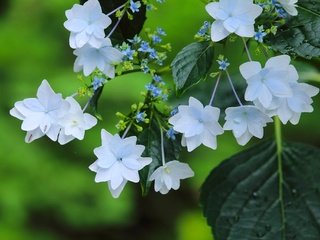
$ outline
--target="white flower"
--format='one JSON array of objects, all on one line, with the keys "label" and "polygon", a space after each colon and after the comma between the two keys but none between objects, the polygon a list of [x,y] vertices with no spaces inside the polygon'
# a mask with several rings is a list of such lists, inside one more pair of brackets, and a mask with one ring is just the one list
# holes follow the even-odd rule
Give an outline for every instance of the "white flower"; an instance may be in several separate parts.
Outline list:
[{"label": "white flower", "polygon": [[60,126],[57,123],[60,118],[64,116],[70,107],[68,102],[63,99],[61,94],[56,94],[52,89],[47,81],[43,80],[37,91],[37,98],[29,98],[22,101],[16,102],[14,108],[10,110],[10,114],[15,117],[23,121],[21,129],[28,132],[25,139],[26,142],[30,142],[43,136],[47,135],[51,140],[56,141],[60,130]]},{"label": "white flower", "polygon": [[155,181],[154,188],[156,192],[160,192],[162,194],[167,194],[171,188],[172,189],[177,190],[180,186],[180,180],[195,176],[194,175],[194,173],[188,164],[179,162],[180,161],[174,160],[173,161],[167,162],[165,165],[158,168],[152,173],[149,179],[151,181]]},{"label": "white flower", "polygon": [[143,145],[136,145],[137,138],[134,136],[122,139],[118,134],[112,135],[103,129],[101,132],[102,146],[94,149],[94,152],[98,159],[88,168],[96,173],[95,182],[107,182],[112,195],[116,198],[119,196],[127,181],[130,181],[136,183],[140,180],[138,171],[140,170],[152,162],[151,158],[141,156],[145,148]]},{"label": "white flower", "polygon": [[238,143],[243,146],[248,143],[252,136],[254,136],[261,139],[263,136],[263,127],[265,127],[267,122],[272,122],[272,119],[268,116],[260,111],[257,107],[253,106],[241,106],[237,107],[230,107],[226,109],[226,115],[225,119],[226,121],[224,125],[224,130],[232,130],[233,133]]},{"label": "white flower", "polygon": [[281,4],[284,9],[289,15],[296,16],[298,15],[298,12],[296,8],[297,7],[296,2],[297,4],[298,0],[279,0],[277,1]]},{"label": "white flower", "polygon": [[190,97],[189,100],[189,105],[185,106],[185,105],[178,107],[179,112],[173,116],[169,119],[169,123],[172,124],[175,131],[183,134],[181,142],[182,146],[187,146],[189,153],[202,144],[213,149],[216,149],[217,145],[216,136],[223,134],[223,130],[218,122],[220,113],[220,109],[208,105],[204,107],[196,98]]},{"label": "white flower", "polygon": [[262,9],[259,5],[253,4],[253,0],[221,0],[218,2],[212,2],[206,5],[206,11],[217,21],[214,21],[211,27],[211,37],[212,41],[217,42],[227,37],[229,34],[234,33],[242,37],[253,37],[255,33],[254,28],[255,19],[262,13]]},{"label": "white flower", "polygon": [[111,24],[111,19],[106,15],[102,13],[101,6],[97,0],[89,0],[82,5],[76,4],[70,9],[66,11],[66,15],[68,20],[64,23],[65,28],[71,32],[69,40],[70,46],[72,48],[82,48],[85,44],[89,44],[99,49],[105,36],[104,30]]},{"label": "white flower", "polygon": [[120,51],[112,47],[111,39],[105,38],[100,48],[95,48],[90,45],[86,44],[81,48],[75,50],[74,53],[77,57],[74,64],[74,72],[78,72],[83,70],[85,76],[88,76],[97,68],[109,77],[114,79],[115,73],[115,68],[114,66],[122,61],[123,55]]},{"label": "white flower", "polygon": [[319,89],[315,87],[305,83],[289,83],[293,93],[291,97],[283,98],[274,98],[272,103],[270,107],[264,110],[269,116],[273,116],[278,115],[283,124],[286,124],[289,120],[292,124],[296,124],[299,122],[300,118],[302,112],[312,112],[314,108],[310,105],[314,102],[311,97],[315,96],[319,93]]},{"label": "white flower", "polygon": [[248,85],[245,94],[245,99],[248,101],[254,101],[255,104],[261,104],[264,108],[268,108],[271,104],[273,97],[291,97],[293,94],[289,83],[297,81],[299,77],[297,72],[294,66],[290,65],[290,57],[287,55],[280,55],[282,56],[273,57],[269,59],[266,63],[265,68],[262,69],[261,64],[258,62],[253,61],[245,63],[240,66],[240,71],[242,75],[246,80]]},{"label": "white flower", "polygon": [[87,113],[83,113],[81,107],[77,101],[73,98],[69,97],[65,100],[70,104],[70,108],[66,115],[59,120],[59,125],[61,126],[61,130],[59,134],[58,142],[61,144],[65,144],[74,139],[75,138],[81,140],[83,139],[85,134],[85,130],[87,130],[91,128],[97,124],[97,119],[91,115]]}]

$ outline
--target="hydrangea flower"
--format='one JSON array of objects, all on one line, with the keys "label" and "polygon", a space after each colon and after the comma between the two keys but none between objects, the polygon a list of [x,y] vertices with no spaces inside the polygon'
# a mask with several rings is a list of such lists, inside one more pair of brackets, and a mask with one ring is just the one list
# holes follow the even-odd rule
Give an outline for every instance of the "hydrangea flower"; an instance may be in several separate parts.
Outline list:
[{"label": "hydrangea flower", "polygon": [[262,9],[259,5],[253,4],[253,0],[221,0],[218,2],[212,2],[206,5],[206,10],[216,21],[213,22],[211,28],[211,37],[212,41],[217,42],[227,37],[229,34],[234,33],[242,37],[254,37],[254,27],[255,19],[262,13]]},{"label": "hydrangea flower", "polygon": [[98,159],[88,167],[91,171],[96,172],[95,182],[107,182],[110,191],[113,197],[118,198],[128,180],[137,184],[140,180],[138,171],[140,170],[152,162],[152,159],[148,157],[140,157],[145,148],[143,145],[136,145],[137,139],[135,136],[125,138],[121,138],[118,134],[112,135],[103,129],[101,132],[102,144],[100,147],[94,149],[94,153]]},{"label": "hydrangea flower", "polygon": [[87,113],[84,113],[79,104],[75,99],[71,97],[67,97],[66,100],[70,105],[70,107],[68,111],[58,122],[61,127],[61,130],[59,134],[58,142],[61,144],[65,144],[76,138],[80,140],[84,139],[85,131],[89,129],[90,129],[97,124],[97,119],[91,115]]},{"label": "hydrangea flower", "polygon": [[202,144],[212,149],[216,149],[217,145],[216,136],[223,134],[223,130],[218,122],[220,113],[220,109],[209,105],[204,107],[200,101],[190,96],[189,101],[189,105],[180,105],[178,108],[179,112],[170,118],[169,121],[175,131],[183,134],[181,142],[182,146],[187,146],[187,150],[190,152]]},{"label": "hydrangea flower", "polygon": [[85,44],[89,44],[98,49],[101,45],[105,36],[104,30],[111,24],[111,19],[107,15],[103,14],[100,4],[97,0],[90,0],[81,5],[75,3],[71,9],[66,11],[66,16],[68,20],[64,22],[64,27],[71,32],[69,40],[70,46],[72,48],[82,48]]},{"label": "hydrangea flower", "polygon": [[130,46],[126,46],[128,47],[126,48],[121,51],[124,56],[125,60],[133,60],[133,57],[135,53],[135,50],[132,50]]},{"label": "hydrangea flower", "polygon": [[219,69],[224,71],[227,70],[227,69],[230,64],[227,59],[220,59],[222,60],[217,60],[217,61],[219,65]]},{"label": "hydrangea flower", "polygon": [[298,14],[298,12],[296,8],[297,7],[296,2],[297,4],[298,0],[277,0],[281,5],[286,12],[290,15],[293,16],[297,16]]},{"label": "hydrangea flower", "polygon": [[259,43],[263,43],[263,40],[264,38],[267,34],[264,30],[263,26],[259,26],[258,29],[257,33],[256,31],[254,37],[256,41],[261,42]]},{"label": "hydrangea flower", "polygon": [[114,66],[122,61],[123,55],[118,49],[112,47],[111,39],[105,38],[100,48],[95,48],[88,44],[87,44],[81,48],[75,50],[74,53],[77,57],[74,64],[74,71],[79,72],[83,70],[84,76],[88,76],[97,68],[110,78],[114,78],[115,74],[115,68]]},{"label": "hydrangea flower", "polygon": [[63,99],[61,94],[58,94],[54,92],[47,81],[48,80],[43,80],[37,91],[37,98],[30,98],[20,101],[16,102],[14,108],[10,110],[10,114],[15,117],[23,121],[21,127],[22,130],[27,131],[27,134],[25,140],[28,143],[45,135],[47,135],[51,140],[56,141],[60,130],[60,126],[57,123],[60,118],[64,116],[69,109],[69,103]]},{"label": "hydrangea flower", "polygon": [[136,115],[136,121],[137,123],[142,122],[146,121],[145,120],[146,113],[144,112],[138,112]]},{"label": "hydrangea flower", "polygon": [[147,53],[151,51],[151,49],[148,42],[144,41],[142,41],[140,45],[140,48],[138,48],[138,51],[142,52],[146,52]]},{"label": "hydrangea flower", "polygon": [[167,138],[174,140],[176,139],[175,132],[173,128],[169,128],[167,132],[166,133]]},{"label": "hydrangea flower", "polygon": [[153,97],[157,97],[161,95],[162,93],[161,89],[150,83],[145,86],[147,90],[151,92],[151,94]]},{"label": "hydrangea flower", "polygon": [[106,80],[103,78],[95,76],[93,80],[91,85],[92,85],[93,90],[95,91],[99,88],[103,86]]},{"label": "hydrangea flower", "polygon": [[248,85],[245,94],[245,99],[248,101],[253,101],[260,104],[265,108],[270,107],[273,97],[291,97],[293,93],[291,88],[288,82],[293,82],[297,81],[299,77],[297,72],[294,66],[290,65],[291,58],[287,55],[281,55],[274,57],[270,58],[266,63],[264,68],[262,70],[261,63],[253,61],[245,63],[240,66],[240,71],[242,75],[246,80]]},{"label": "hydrangea flower", "polygon": [[232,130],[234,136],[239,144],[243,146],[248,143],[252,136],[254,136],[261,139],[263,136],[263,127],[265,127],[268,122],[272,122],[271,118],[262,112],[255,106],[240,106],[236,107],[230,107],[226,109],[226,115],[225,119],[226,121],[224,125],[224,130]]},{"label": "hydrangea flower", "polygon": [[133,2],[135,1],[131,0],[130,1],[130,8],[133,13],[138,12],[139,12],[139,7],[140,9],[141,5],[140,1]]},{"label": "hydrangea flower", "polygon": [[149,179],[151,181],[155,181],[154,186],[154,188],[156,192],[160,192],[162,194],[166,194],[172,189],[176,190],[179,189],[180,185],[180,180],[192,177],[194,176],[194,173],[188,164],[179,162],[180,161],[174,160],[173,160],[158,168],[152,173]]},{"label": "hydrangea flower", "polygon": [[158,27],[157,27],[156,31],[159,35],[164,36],[168,35],[166,33],[162,28]]},{"label": "hydrangea flower", "polygon": [[315,87],[305,83],[292,82],[290,85],[292,92],[292,96],[283,98],[277,97],[279,98],[274,98],[269,108],[265,109],[266,113],[270,116],[279,116],[279,117],[283,124],[286,124],[289,120],[293,124],[297,124],[300,119],[301,113],[306,112],[312,112],[314,108],[310,105],[313,103],[312,97],[316,96],[319,92],[319,89]]}]

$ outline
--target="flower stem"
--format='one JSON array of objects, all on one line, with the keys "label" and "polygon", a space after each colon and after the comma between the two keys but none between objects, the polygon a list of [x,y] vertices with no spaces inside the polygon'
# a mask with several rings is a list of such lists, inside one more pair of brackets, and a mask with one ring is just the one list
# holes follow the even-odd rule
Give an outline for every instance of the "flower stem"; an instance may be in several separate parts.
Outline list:
[{"label": "flower stem", "polygon": [[165,160],[164,146],[163,131],[161,125],[160,127],[161,141],[161,152],[162,164],[164,167],[166,163]]},{"label": "flower stem", "polygon": [[251,60],[252,62],[252,58],[248,48],[246,42],[244,38],[242,38],[244,44],[245,50],[248,56],[250,62]]},{"label": "flower stem", "polygon": [[208,105],[211,106],[213,102],[217,89],[218,86],[220,81],[221,75],[221,71],[218,76],[217,80],[215,84],[214,89],[212,93],[212,95]]},{"label": "flower stem", "polygon": [[133,123],[133,121],[131,121],[129,125],[127,127],[121,138],[124,139],[128,133],[131,128],[131,127]]},{"label": "flower stem", "polygon": [[240,106],[244,106],[243,105],[236,91],[230,76],[228,71],[226,70],[227,77],[228,79],[233,92]]},{"label": "flower stem", "polygon": [[282,149],[283,151],[282,142],[282,138],[281,123],[279,117],[274,117],[275,127],[275,136],[277,148],[278,169],[279,181],[279,198],[281,214],[283,230],[282,228],[282,239],[285,239],[284,235],[286,231],[285,228],[286,221],[284,204],[283,200],[284,200],[283,188],[284,180],[283,176],[282,159]]},{"label": "flower stem", "polygon": [[165,66],[156,71],[157,75],[158,73],[159,75],[170,71],[171,69],[170,65],[166,65],[168,66]]},{"label": "flower stem", "polygon": [[110,12],[107,14],[105,15],[109,16],[116,12],[122,8],[126,6],[127,3],[125,3],[123,4]]},{"label": "flower stem", "polygon": [[108,39],[110,36],[111,36],[118,26],[120,22],[125,14],[123,13],[122,15],[118,20],[112,29],[107,36]]}]

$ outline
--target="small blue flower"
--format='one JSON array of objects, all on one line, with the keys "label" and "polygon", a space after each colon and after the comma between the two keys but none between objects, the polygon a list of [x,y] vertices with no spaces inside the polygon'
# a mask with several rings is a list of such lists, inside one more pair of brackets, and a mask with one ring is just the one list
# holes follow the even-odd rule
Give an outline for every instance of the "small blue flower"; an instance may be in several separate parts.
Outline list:
[{"label": "small blue flower", "polygon": [[151,70],[150,69],[148,65],[148,60],[147,59],[143,59],[141,63],[141,67],[140,65],[141,70],[145,73],[147,73]]},{"label": "small blue flower", "polygon": [[173,128],[171,128],[166,132],[166,136],[170,139],[175,140],[176,139],[175,134],[175,132]]},{"label": "small blue flower", "polygon": [[154,85],[150,83],[145,86],[147,90],[151,92],[151,94],[153,97],[157,97],[161,95],[162,92],[161,89],[160,89]]},{"label": "small blue flower", "polygon": [[206,33],[207,35],[208,29],[209,31],[210,23],[207,21],[205,21],[203,25],[199,30],[197,34],[198,35],[203,37]]},{"label": "small blue flower", "polygon": [[92,82],[92,87],[95,92],[98,88],[99,88],[103,86],[105,82],[105,79],[104,78],[94,77],[93,81]]},{"label": "small blue flower", "polygon": [[153,43],[157,44],[162,42],[162,41],[161,37],[155,34],[154,34],[151,36]]},{"label": "small blue flower", "polygon": [[165,0],[157,0],[155,1],[161,4],[165,2]]},{"label": "small blue flower", "polygon": [[140,45],[140,49],[139,47],[138,51],[143,52],[149,52],[153,49],[151,49],[148,42],[144,41],[142,41]]},{"label": "small blue flower", "polygon": [[223,59],[221,60],[217,60],[217,61],[219,65],[219,69],[222,70],[226,70],[227,68],[230,64],[227,59]]},{"label": "small blue flower", "polygon": [[162,77],[156,74],[153,76],[153,80],[158,83],[162,82]]},{"label": "small blue flower", "polygon": [[135,1],[131,0],[130,1],[130,8],[133,13],[138,12],[139,12],[139,7],[140,9],[141,5],[140,1],[133,2]]},{"label": "small blue flower", "polygon": [[128,41],[133,44],[137,44],[141,42],[142,39],[138,36],[136,34],[133,39],[129,39]]},{"label": "small blue flower", "polygon": [[163,101],[167,101],[168,99],[168,94],[162,94],[162,99]]},{"label": "small blue flower", "polygon": [[137,123],[142,122],[146,121],[145,120],[145,112],[138,112],[136,115],[136,121]]},{"label": "small blue flower", "polygon": [[179,112],[178,107],[175,107],[170,113],[170,115],[171,117],[175,115]]},{"label": "small blue flower", "polygon": [[124,53],[124,58],[126,59],[133,60],[133,56],[135,52],[135,50],[132,50],[130,46],[129,45],[126,49],[122,50],[123,55]]},{"label": "small blue flower", "polygon": [[163,29],[159,27],[156,29],[156,30],[159,35],[166,36],[167,35]]},{"label": "small blue flower", "polygon": [[263,39],[267,34],[268,33],[264,32],[263,26],[259,26],[258,29],[257,33],[256,31],[254,36],[255,40],[256,40],[261,43],[263,43]]},{"label": "small blue flower", "polygon": [[150,58],[153,59],[158,59],[158,55],[156,50],[152,48],[150,48],[149,55]]}]

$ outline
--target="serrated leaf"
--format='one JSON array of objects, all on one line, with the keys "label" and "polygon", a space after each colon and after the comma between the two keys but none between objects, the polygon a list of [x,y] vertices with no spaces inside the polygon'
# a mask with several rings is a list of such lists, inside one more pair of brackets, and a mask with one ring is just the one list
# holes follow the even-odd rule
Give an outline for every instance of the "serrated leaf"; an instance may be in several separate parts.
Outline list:
[{"label": "serrated leaf", "polygon": [[[154,118],[146,129],[138,136],[138,143],[143,145],[146,147],[143,156],[152,158],[152,163],[144,168],[139,172],[140,176],[140,181],[142,188],[143,195],[147,194],[151,186],[151,182],[147,180],[157,167],[162,166],[161,151],[161,138],[159,126],[156,120]],[[175,140],[171,140],[164,136],[164,143],[165,155],[166,161],[178,160],[181,148],[180,142],[178,138]]]},{"label": "serrated leaf", "polygon": [[272,45],[273,49],[277,50],[284,54],[297,55],[304,58],[309,59],[320,56],[320,1],[316,0],[301,0],[297,3],[302,8],[298,8],[299,14],[295,17],[290,17],[287,21],[285,25],[279,28],[275,36],[271,35],[267,40],[268,43]]},{"label": "serrated leaf", "polygon": [[[209,224],[212,228],[216,240],[290,240],[313,240],[320,239],[320,149],[306,145],[294,143],[285,143],[282,152],[282,165],[278,162],[276,144],[270,141],[258,145],[232,157],[213,170],[202,187],[201,196],[201,202],[203,206],[203,210]],[[281,175],[283,182],[279,181]]]},{"label": "serrated leaf", "polygon": [[213,46],[212,46],[210,41],[205,42],[198,42],[192,43],[181,50],[177,55],[171,64],[174,82],[175,82],[176,88],[180,93],[186,90],[196,84],[201,80],[205,78],[209,72],[213,62],[214,52]]},{"label": "serrated leaf", "polygon": [[[124,15],[119,25],[111,37],[114,40],[113,43],[120,43],[128,39],[134,38],[133,37],[137,34],[139,34],[143,27],[144,23],[146,19],[146,5],[142,4],[140,8],[139,7],[139,12],[135,12],[133,15],[133,20],[129,19],[127,14]],[[127,2],[127,0],[99,0],[102,10],[102,11],[106,14],[112,11],[123,4]],[[117,21],[118,20],[115,16],[115,14],[114,13],[111,17],[113,23],[112,26],[107,29],[108,33]],[[80,0],[81,5],[82,4],[88,0]]]}]

